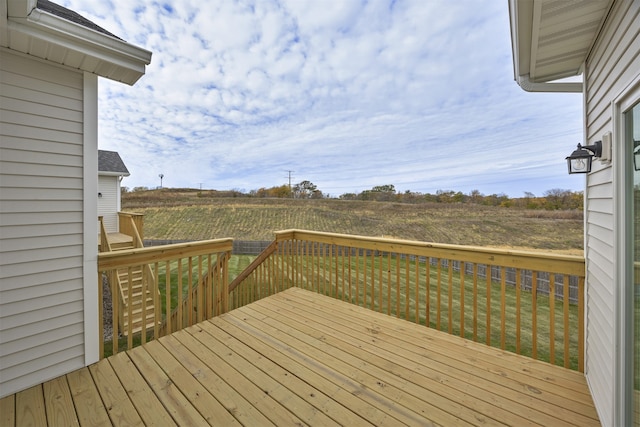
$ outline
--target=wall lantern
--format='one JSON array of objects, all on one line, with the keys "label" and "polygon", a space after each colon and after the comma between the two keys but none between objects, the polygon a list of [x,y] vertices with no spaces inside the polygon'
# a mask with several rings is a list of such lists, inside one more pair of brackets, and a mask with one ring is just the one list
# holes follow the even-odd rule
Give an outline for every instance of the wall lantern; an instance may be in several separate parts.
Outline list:
[{"label": "wall lantern", "polygon": [[102,194],[100,191],[98,194],[99,199],[100,198],[102,198]]},{"label": "wall lantern", "polygon": [[640,171],[640,141],[634,141],[634,167],[635,171]]},{"label": "wall lantern", "polygon": [[576,149],[570,156],[566,157],[568,168],[568,174],[589,173],[591,169],[593,157],[598,158],[602,156],[602,141],[596,141],[593,145],[585,146],[578,144]]}]

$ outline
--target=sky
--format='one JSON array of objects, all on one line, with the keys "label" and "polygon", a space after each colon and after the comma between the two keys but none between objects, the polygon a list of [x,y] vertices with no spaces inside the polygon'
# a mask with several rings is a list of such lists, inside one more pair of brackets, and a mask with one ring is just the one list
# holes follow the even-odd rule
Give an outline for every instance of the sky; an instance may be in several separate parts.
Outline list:
[{"label": "sky", "polygon": [[57,0],[130,43],[154,53],[145,75],[133,86],[99,79],[99,149],[118,151],[132,174],[121,182],[124,187],[155,187],[162,186],[246,191],[308,180],[331,197],[391,184],[400,192],[474,191],[520,197],[526,192],[540,196],[550,189],[584,190],[584,176],[568,175],[565,159],[583,139],[582,94],[526,93],[514,81],[507,0],[372,0],[368,1],[308,0],[183,0],[161,1],[119,0]]}]

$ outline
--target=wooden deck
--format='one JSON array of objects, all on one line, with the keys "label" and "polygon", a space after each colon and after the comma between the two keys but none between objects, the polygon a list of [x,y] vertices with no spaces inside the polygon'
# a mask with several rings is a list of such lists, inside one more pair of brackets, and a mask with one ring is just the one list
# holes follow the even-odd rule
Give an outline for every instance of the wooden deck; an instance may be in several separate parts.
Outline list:
[{"label": "wooden deck", "polygon": [[246,425],[250,426],[327,425],[545,425],[600,425],[583,374],[475,343],[300,289],[293,288],[132,350],[109,358],[89,367],[0,400],[0,425],[173,425]]}]

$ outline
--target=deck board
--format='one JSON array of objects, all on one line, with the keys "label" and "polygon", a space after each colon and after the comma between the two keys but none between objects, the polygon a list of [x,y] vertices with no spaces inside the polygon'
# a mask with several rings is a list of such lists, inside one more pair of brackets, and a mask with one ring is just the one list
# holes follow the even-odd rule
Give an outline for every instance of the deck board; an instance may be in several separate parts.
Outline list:
[{"label": "deck board", "polygon": [[145,424],[144,423],[139,413],[138,413],[126,392],[122,387],[115,372],[107,359],[90,366],[89,369],[97,387],[111,422],[116,425],[140,426]]},{"label": "deck board", "polygon": [[307,291],[294,288],[175,333],[67,375],[0,400],[1,425],[279,425],[581,425],[600,425],[583,374],[466,340]]},{"label": "deck board", "polygon": [[63,426],[80,426],[76,417],[75,410],[68,383],[65,377],[58,378],[43,384],[43,393],[45,400],[45,405],[47,418],[52,424]]},{"label": "deck board", "polygon": [[[557,379],[553,372],[559,369],[547,364],[539,369],[555,383],[520,373],[518,369],[521,365],[514,360],[506,365],[495,361],[495,351],[489,353],[489,357],[472,353],[465,353],[466,359],[459,359],[460,352],[452,351],[451,345],[444,345],[443,341],[450,341],[454,344],[467,344],[467,340],[447,335],[447,340],[440,339],[442,335],[435,331],[423,328],[408,328],[416,333],[410,334],[396,328],[397,322],[385,315],[376,314],[354,307],[345,313],[333,312],[330,320],[317,315],[311,308],[318,306],[327,311],[333,307],[323,299],[314,299],[312,293],[308,299],[296,298],[296,310],[303,306],[306,310],[302,315],[306,324],[319,326],[315,333],[330,334],[340,340],[348,342],[358,340],[374,357],[385,355],[387,360],[392,362],[399,357],[404,361],[390,368],[395,375],[413,378],[415,374],[424,375],[437,381],[444,377],[448,379],[447,384],[453,388],[455,393],[475,393],[472,399],[491,399],[490,405],[504,407],[513,412],[521,414],[531,410],[551,413],[555,418],[561,415],[572,421],[580,421],[588,423],[591,418],[597,417],[589,394],[576,393],[576,387],[581,391],[587,390],[583,375],[573,371],[561,370],[565,378]],[[284,294],[275,297],[266,304],[259,302],[249,309],[275,313],[281,310],[291,310]],[[512,355],[527,367],[533,359]],[[422,344],[432,340],[425,339],[435,333],[437,339],[426,347]],[[293,313],[286,313],[280,321],[287,322]],[[518,392],[518,402],[512,403],[514,391]],[[532,412],[528,419],[535,420],[540,416]],[[337,323],[343,328],[339,331],[330,326]],[[360,359],[367,359],[367,354],[359,354]],[[558,402],[562,402],[561,412],[556,406]],[[410,341],[401,339],[402,335],[407,335]],[[306,330],[307,335],[313,334],[313,330]],[[539,406],[541,400],[549,405]],[[469,343],[477,348],[479,344]],[[543,424],[549,421],[539,420]],[[372,344],[366,345],[370,339]],[[339,340],[335,345],[341,345]],[[510,399],[505,401],[500,398]]]},{"label": "deck board", "polygon": [[[96,386],[92,379],[90,372],[86,367],[66,375],[70,390],[73,399],[78,421],[81,426],[109,426],[111,423],[106,410]],[[46,420],[46,423],[35,425],[54,425],[52,420]]]}]

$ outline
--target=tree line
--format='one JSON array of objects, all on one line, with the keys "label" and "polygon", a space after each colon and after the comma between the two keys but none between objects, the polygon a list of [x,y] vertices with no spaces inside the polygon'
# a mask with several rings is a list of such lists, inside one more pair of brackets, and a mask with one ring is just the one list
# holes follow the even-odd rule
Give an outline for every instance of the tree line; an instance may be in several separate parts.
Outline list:
[{"label": "tree line", "polygon": [[[435,194],[409,191],[400,192],[391,184],[372,187],[359,193],[344,193],[336,198],[343,200],[355,200],[404,203],[415,203],[472,204],[510,208],[557,210],[583,210],[583,193],[569,190],[556,188],[545,191],[541,197],[529,192],[525,192],[523,197],[516,198],[510,197],[503,193],[483,195],[479,190],[473,190],[467,194],[460,191],[446,190],[438,190]],[[319,199],[335,198],[319,190],[316,185],[306,180],[291,186],[286,184],[267,188],[263,187],[246,192],[238,190],[219,191],[213,190],[196,190],[190,189],[190,191],[198,191],[198,195],[202,197],[245,197],[268,198]],[[131,191],[147,191],[148,187],[134,187]],[[128,187],[122,187],[123,192],[129,192]]]},{"label": "tree line", "polygon": [[339,199],[350,200],[366,200],[408,203],[446,203],[473,204],[489,206],[512,207],[530,209],[563,210],[583,210],[583,193],[564,189],[552,189],[545,191],[543,196],[539,197],[530,192],[525,192],[523,197],[517,198],[512,198],[505,194],[483,194],[478,190],[473,190],[467,194],[460,191],[446,190],[439,190],[434,194],[408,191],[398,193],[393,185],[383,185],[358,193],[348,193],[341,195]]}]

